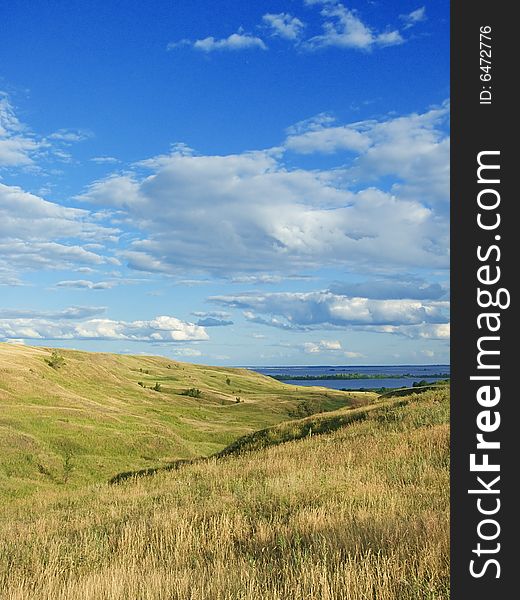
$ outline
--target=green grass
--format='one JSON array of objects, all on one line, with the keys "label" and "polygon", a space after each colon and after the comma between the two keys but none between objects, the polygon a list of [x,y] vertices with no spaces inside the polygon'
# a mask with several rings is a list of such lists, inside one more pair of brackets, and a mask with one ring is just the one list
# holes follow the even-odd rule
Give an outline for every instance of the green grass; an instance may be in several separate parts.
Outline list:
[{"label": "green grass", "polygon": [[445,387],[405,397],[385,400],[373,406],[308,417],[293,423],[270,427],[252,444],[256,436],[249,436],[224,455],[149,477],[133,478],[119,485],[96,484],[76,491],[58,488],[11,503],[0,520],[0,597],[10,600],[125,600],[129,598],[163,600],[368,600],[449,600],[449,390]]},{"label": "green grass", "polygon": [[[376,394],[345,392],[318,387],[290,386],[251,371],[194,365],[151,356],[132,356],[60,350],[58,354],[64,360],[52,360],[52,349],[0,344],[0,497],[13,498],[56,487],[77,488],[83,485],[108,480],[119,472],[161,467],[180,459],[192,459],[217,453],[242,436],[273,425],[309,414],[359,406],[375,401]],[[153,390],[158,383],[161,391]]]}]

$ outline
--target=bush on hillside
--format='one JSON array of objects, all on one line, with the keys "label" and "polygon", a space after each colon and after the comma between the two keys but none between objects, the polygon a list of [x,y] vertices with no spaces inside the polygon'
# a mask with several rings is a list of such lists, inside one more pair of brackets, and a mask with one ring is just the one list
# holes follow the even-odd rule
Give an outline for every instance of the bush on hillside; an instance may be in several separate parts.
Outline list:
[{"label": "bush on hillside", "polygon": [[45,359],[45,362],[51,367],[55,369],[59,369],[61,367],[65,364],[65,359],[59,354],[57,350],[53,350],[53,351],[50,358]]},{"label": "bush on hillside", "polygon": [[199,398],[203,395],[202,394],[201,390],[197,388],[190,388],[181,393],[183,395],[195,398]]}]

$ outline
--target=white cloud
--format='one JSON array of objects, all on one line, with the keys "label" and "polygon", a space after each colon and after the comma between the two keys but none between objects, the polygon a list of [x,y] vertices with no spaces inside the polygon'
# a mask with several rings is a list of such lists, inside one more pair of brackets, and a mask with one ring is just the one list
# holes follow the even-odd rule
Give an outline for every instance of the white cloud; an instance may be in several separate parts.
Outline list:
[{"label": "white cloud", "polygon": [[234,325],[233,321],[227,319],[223,319],[209,316],[207,317],[201,318],[197,321],[197,325],[204,327],[214,327]]},{"label": "white cloud", "polygon": [[[266,318],[258,315],[252,311],[244,310],[243,315],[247,321],[268,326],[286,330],[293,330],[304,329],[304,327],[288,323],[284,320],[274,317],[270,317]],[[218,302],[221,300],[213,298],[213,300]]]},{"label": "white cloud", "polygon": [[71,269],[80,264],[100,265],[108,261],[102,256],[86,250],[81,246],[72,244],[68,245],[52,242],[46,242],[13,240],[8,242],[0,242],[0,264],[9,268],[19,271],[24,270],[30,271],[39,270],[58,270]]},{"label": "white cloud", "polygon": [[364,355],[358,352],[344,349],[341,342],[338,340],[328,340],[322,339],[318,341],[309,341],[298,344],[284,343],[280,343],[279,346],[286,348],[294,348],[300,350],[305,354],[318,355],[334,356],[335,358],[340,357],[345,357],[350,359],[363,357]]},{"label": "white cloud", "polygon": [[343,150],[352,151],[358,153],[364,152],[369,149],[371,143],[369,137],[363,132],[356,130],[355,127],[322,127],[322,128],[309,131],[295,135],[290,135],[285,142],[285,147],[289,150],[302,154],[321,153],[334,153]]},{"label": "white cloud", "polygon": [[[287,145],[307,151],[346,147],[357,151],[339,169],[319,171],[285,167],[281,148],[226,156],[203,156],[181,151],[140,162],[135,171],[112,176],[93,183],[81,197],[84,201],[121,209],[118,218],[143,232],[141,238],[131,243],[121,254],[131,268],[147,272],[176,273],[188,269],[233,277],[296,275],[303,269],[324,266],[342,266],[361,271],[366,269],[427,267],[444,268],[448,265],[448,237],[447,214],[434,211],[437,204],[448,204],[449,160],[447,134],[441,132],[449,109],[444,106],[424,113],[333,128],[322,126],[329,121],[325,116],[310,123],[312,138],[300,123],[289,136]],[[374,183],[385,176],[393,176],[397,183],[390,192],[373,187],[352,191],[351,187]]]},{"label": "white cloud", "polygon": [[105,313],[106,307],[90,306],[72,306],[65,309],[54,311],[31,310],[11,309],[0,309],[0,319],[21,319],[26,320],[41,319],[58,321],[65,320],[79,320],[91,318]]},{"label": "white cloud", "polygon": [[89,186],[88,193],[78,197],[79,198],[103,206],[107,204],[110,206],[119,207],[136,206],[140,200],[138,183],[131,174],[126,174],[122,175],[116,174],[108,177],[100,181],[95,182]]},{"label": "white cloud", "polygon": [[311,278],[307,276],[289,275],[284,276],[268,274],[263,274],[259,275],[241,275],[230,278],[230,283],[241,284],[252,284],[250,285],[277,284],[286,281],[307,280]]},{"label": "white cloud", "polygon": [[400,15],[400,19],[405,22],[405,29],[408,29],[418,23],[426,20],[426,11],[425,6],[423,6],[407,14]]},{"label": "white cloud", "polygon": [[107,156],[97,156],[99,157],[94,157],[90,159],[90,161],[99,164],[115,164],[119,162],[118,158]]},{"label": "white cloud", "polygon": [[37,140],[27,128],[17,118],[13,107],[6,95],[0,92],[0,167],[16,167],[32,165],[34,156],[46,144],[40,140]]},{"label": "white cloud", "polygon": [[268,49],[261,38],[244,32],[241,28],[239,31],[230,35],[226,38],[220,39],[210,36],[203,39],[192,41],[184,39],[179,42],[173,42],[167,45],[167,49],[170,50],[184,46],[190,46],[197,50],[208,53],[215,51],[235,51],[258,48],[264,50]]},{"label": "white cloud", "polygon": [[10,101],[8,95],[0,91],[0,168],[23,168],[38,172],[41,168],[38,162],[53,159],[63,162],[70,162],[72,158],[69,153],[63,150],[63,146],[82,141],[93,136],[91,132],[84,130],[61,129],[45,137],[34,133],[18,119],[14,107]]},{"label": "white cloud", "polygon": [[365,327],[365,331],[370,331],[395,334],[407,337],[413,339],[440,340],[448,341],[450,337],[450,323],[420,323],[422,324],[408,325],[395,325],[373,326]]},{"label": "white cloud", "polygon": [[200,318],[212,317],[217,318],[226,318],[230,317],[230,313],[226,311],[195,311],[191,313],[191,314]]},{"label": "white cloud", "polygon": [[321,340],[318,342],[306,342],[303,344],[304,352],[314,354],[328,353],[336,351],[342,350],[342,344],[337,340]]},{"label": "white cloud", "polygon": [[263,15],[262,20],[272,29],[273,34],[294,41],[299,39],[305,26],[301,20],[287,13],[281,13],[275,14],[270,13]]},{"label": "white cloud", "polygon": [[346,351],[343,353],[345,357],[350,358],[365,358],[365,355],[361,353],[352,351]]},{"label": "white cloud", "polygon": [[329,291],[315,292],[278,292],[266,294],[252,294],[213,296],[210,300],[225,307],[243,309],[245,318],[251,321],[287,329],[306,329],[322,326],[344,327],[369,326],[383,327],[385,331],[402,333],[393,329],[397,327],[423,325],[445,326],[449,319],[448,310],[450,304],[446,301],[426,301],[407,299],[388,299],[382,300],[359,297],[351,297],[335,294]]},{"label": "white cloud", "polygon": [[66,280],[55,283],[56,287],[69,288],[85,289],[100,290],[110,289],[116,285],[116,282],[112,281],[105,281],[95,282],[88,280]]},{"label": "white cloud", "polygon": [[128,322],[97,318],[77,321],[32,317],[4,318],[0,314],[0,338],[11,339],[70,340],[114,340],[164,342],[180,342],[205,340],[209,339],[204,328],[192,323],[185,322],[171,316],[160,316],[148,321],[144,320]]},{"label": "white cloud", "polygon": [[298,122],[286,128],[286,132],[289,136],[301,134],[311,131],[321,130],[324,127],[330,126],[337,120],[331,113],[323,112]]},{"label": "white cloud", "polygon": [[359,297],[365,297],[375,299],[405,299],[428,300],[436,300],[441,299],[447,295],[447,289],[437,283],[429,283],[422,279],[415,277],[408,277],[402,276],[397,279],[393,278],[379,279],[357,282],[335,282],[330,287],[330,291],[337,294]]},{"label": "white cloud", "polygon": [[197,325],[204,327],[224,326],[233,325],[233,321],[229,318],[231,313],[224,311],[196,311],[191,313],[194,316],[198,317]]},{"label": "white cloud", "polygon": [[67,144],[80,142],[93,137],[93,133],[89,131],[85,130],[81,130],[59,129],[59,130],[49,135],[49,139],[67,143]]},{"label": "white cloud", "polygon": [[398,30],[390,30],[378,33],[363,22],[356,11],[350,10],[340,3],[326,2],[308,2],[308,4],[324,4],[320,14],[325,18],[322,34],[311,38],[304,43],[310,49],[328,47],[335,47],[362,50],[370,50],[374,48],[402,44],[404,40]]},{"label": "white cloud", "polygon": [[449,102],[438,107],[434,107],[424,113],[395,117],[382,121],[364,121],[343,126],[330,126],[330,122],[310,121],[310,127],[307,131],[302,125],[296,132],[291,131],[285,143],[285,147],[292,151],[304,154],[317,153],[333,153],[347,150],[358,154],[357,158],[345,172],[346,178],[364,181],[377,179],[389,175],[397,177],[398,181],[395,185],[393,191],[403,197],[419,199],[431,203],[447,203],[449,199],[449,134],[447,130],[449,115]]},{"label": "white cloud", "polygon": [[[65,207],[45,200],[38,196],[25,192],[20,187],[8,186],[0,183],[0,271],[6,278],[25,270],[58,269],[71,269],[81,265],[93,266],[110,262],[111,258],[100,252],[106,245],[117,240],[118,230],[100,224],[94,214],[87,210]],[[105,244],[92,246],[88,243],[94,240]]]}]

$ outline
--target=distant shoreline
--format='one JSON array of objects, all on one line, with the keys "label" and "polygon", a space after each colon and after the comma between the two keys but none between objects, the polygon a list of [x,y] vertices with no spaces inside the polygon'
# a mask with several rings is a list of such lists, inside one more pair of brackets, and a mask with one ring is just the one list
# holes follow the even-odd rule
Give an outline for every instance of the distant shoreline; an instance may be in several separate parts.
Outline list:
[{"label": "distant shoreline", "polygon": [[387,379],[425,378],[424,377],[430,378],[447,379],[450,377],[450,373],[419,374],[408,373],[398,374],[375,374],[353,373],[342,373],[340,374],[304,375],[293,375],[289,374],[269,375],[274,379],[281,381],[291,380],[295,381],[326,380],[342,380]]}]

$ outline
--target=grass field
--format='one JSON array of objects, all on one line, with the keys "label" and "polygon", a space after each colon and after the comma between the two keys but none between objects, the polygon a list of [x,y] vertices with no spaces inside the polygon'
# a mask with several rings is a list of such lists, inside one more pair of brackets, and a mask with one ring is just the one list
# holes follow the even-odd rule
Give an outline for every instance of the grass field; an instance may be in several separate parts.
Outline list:
[{"label": "grass field", "polygon": [[[375,398],[375,394],[347,393],[328,389],[289,386],[245,369],[231,369],[200,366],[177,362],[159,357],[91,353],[68,350],[59,351],[65,362],[58,369],[47,365],[52,350],[0,343],[0,497],[12,498],[55,487],[77,487],[89,483],[105,481],[120,472],[162,466],[179,459],[186,459],[213,454],[244,434],[293,418],[320,411],[365,404]],[[188,390],[200,390],[200,397],[185,396]],[[157,383],[161,391],[153,391]]]},{"label": "grass field", "polygon": [[[251,435],[227,455],[148,477],[135,478],[117,485],[100,484],[77,490],[52,489],[33,498],[11,502],[0,526],[0,597],[10,600],[40,599],[45,600],[138,600],[323,600],[447,600],[449,596],[449,396],[446,388],[404,398],[389,399],[378,406],[356,409],[357,417],[341,424],[338,419],[349,410],[311,417],[292,424],[297,440],[288,442],[287,424],[269,429],[250,449]],[[325,433],[308,433],[309,422]]]},{"label": "grass field", "polygon": [[[0,599],[13,600],[449,600],[449,388],[445,386],[380,398],[370,393],[346,393],[328,389],[289,386],[250,371],[190,365],[161,358],[62,351],[63,363],[55,369],[48,364],[52,350],[0,344],[0,483],[3,492],[0,516]],[[124,471],[127,477],[109,481]]]}]

